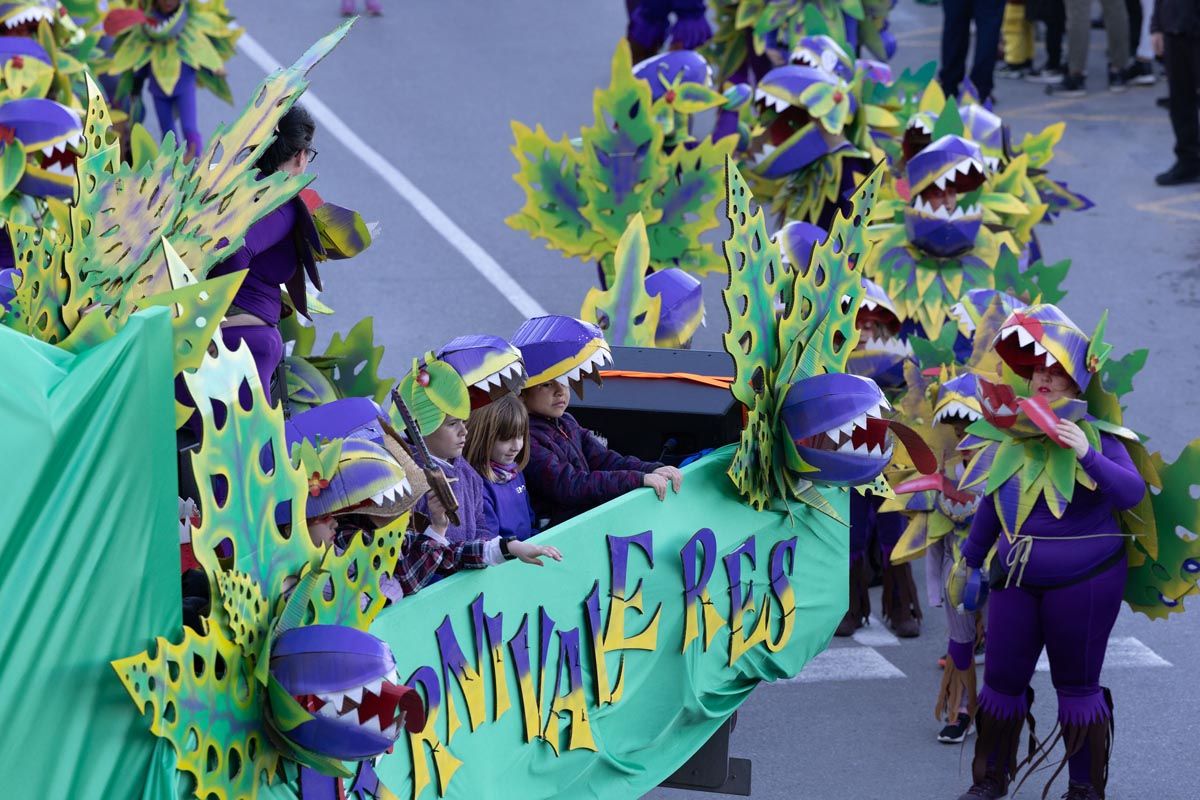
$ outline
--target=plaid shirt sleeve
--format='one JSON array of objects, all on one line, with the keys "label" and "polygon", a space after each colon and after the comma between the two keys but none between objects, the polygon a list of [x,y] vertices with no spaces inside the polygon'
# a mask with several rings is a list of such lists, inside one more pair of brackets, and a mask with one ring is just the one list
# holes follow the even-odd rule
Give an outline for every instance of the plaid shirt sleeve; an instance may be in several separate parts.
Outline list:
[{"label": "plaid shirt sleeve", "polygon": [[436,574],[449,575],[461,569],[480,569],[488,566],[485,556],[485,542],[481,540],[470,540],[443,544],[423,534],[410,533],[405,539],[401,551],[401,556],[397,563],[394,578],[398,580],[405,596],[412,595],[426,585],[431,577]]}]

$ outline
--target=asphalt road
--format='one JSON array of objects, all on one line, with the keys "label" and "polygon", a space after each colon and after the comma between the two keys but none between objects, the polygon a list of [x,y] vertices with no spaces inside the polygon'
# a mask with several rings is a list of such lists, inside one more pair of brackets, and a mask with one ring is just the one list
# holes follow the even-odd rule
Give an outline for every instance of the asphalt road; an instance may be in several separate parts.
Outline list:
[{"label": "asphalt road", "polygon": [[[512,179],[511,119],[572,135],[591,120],[591,91],[606,83],[611,52],[623,30],[623,4],[614,0],[511,0],[500,5],[469,0],[385,0],[386,17],[362,20],[348,41],[315,70],[312,88],[349,129],[399,171],[542,307],[552,312],[574,313],[595,274],[588,265],[563,259],[502,222],[523,200]],[[1000,81],[998,109],[1020,134],[1062,119],[1069,125],[1053,171],[1097,202],[1097,209],[1072,216],[1041,232],[1048,257],[1075,259],[1064,308],[1089,330],[1105,307],[1111,308],[1109,335],[1118,353],[1149,345],[1153,353],[1129,403],[1128,420],[1171,458],[1200,428],[1194,413],[1200,361],[1196,348],[1200,292],[1200,190],[1157,188],[1151,178],[1172,161],[1167,115],[1153,106],[1163,86],[1114,95],[1100,90],[1083,99],[1050,101],[1032,84]],[[940,609],[933,609],[920,639],[894,644],[874,625],[865,644],[837,642],[829,662],[811,665],[806,680],[760,687],[744,707],[733,740],[733,753],[754,759],[754,797],[804,800],[953,798],[965,787],[969,752],[935,743],[931,705],[939,677],[935,663],[946,642]],[[375,316],[377,341],[386,345],[385,374],[399,376],[412,357],[464,332],[512,333],[524,316],[353,149],[319,130],[316,189],[382,224],[377,244],[355,262],[327,267],[325,299],[338,313],[319,323],[322,341],[366,315]],[[1125,612],[1116,625],[1122,652],[1111,654],[1104,681],[1114,689],[1118,722],[1109,796],[1121,800],[1189,800],[1200,797],[1198,651],[1200,612],[1156,624]],[[338,22],[335,0],[230,0],[237,18],[272,57],[286,64]],[[903,0],[891,17],[901,43],[896,65],[917,65],[936,56],[941,12]],[[255,63],[240,55],[229,67],[235,99],[241,104],[263,73]],[[722,318],[718,279],[706,283],[710,321],[696,345],[717,349]],[[1048,676],[1039,672],[1037,713],[1048,731],[1054,708]],[[204,97],[200,109],[206,130],[232,115],[232,110]],[[1092,87],[1103,87],[1103,50],[1096,35],[1090,64]],[[657,790],[651,798],[703,797],[707,795]]]}]

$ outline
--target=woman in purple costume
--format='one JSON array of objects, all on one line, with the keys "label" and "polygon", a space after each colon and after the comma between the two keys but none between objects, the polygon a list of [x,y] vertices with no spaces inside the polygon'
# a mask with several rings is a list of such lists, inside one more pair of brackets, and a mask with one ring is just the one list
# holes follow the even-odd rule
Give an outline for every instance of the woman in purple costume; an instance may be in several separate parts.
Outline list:
[{"label": "woman in purple costume", "polygon": [[[212,270],[212,277],[245,270],[247,274],[222,324],[222,334],[226,345],[233,349],[244,341],[254,358],[264,390],[270,392],[272,376],[283,357],[283,342],[278,327],[283,308],[281,286],[286,286],[293,305],[298,312],[307,316],[305,274],[319,290],[321,286],[316,270],[313,252],[319,244],[315,227],[303,201],[297,196],[251,226],[240,249]],[[303,173],[317,154],[311,146],[315,129],[315,122],[305,109],[298,105],[288,111],[277,124],[276,139],[255,164],[264,176],[280,170],[294,176]]]},{"label": "woman in purple costume", "polygon": [[[1045,418],[1036,428],[1025,417],[1016,416],[1011,436],[1048,463],[1064,457],[1051,449],[1070,447],[1078,464],[1071,464],[1074,487],[1065,497],[1051,487],[1057,508],[1051,510],[1041,487],[1030,493],[1022,487],[1023,472],[1038,465],[1026,462],[1010,479],[994,476],[1001,484],[983,498],[962,551],[964,565],[958,567],[964,608],[971,609],[982,592],[981,568],[991,546],[998,543],[990,582],[984,686],[980,693],[972,786],[959,800],[1004,797],[1015,774],[1021,727],[1030,713],[1033,693],[1029,686],[1041,650],[1045,645],[1058,701],[1058,732],[1030,756],[1030,772],[1045,762],[1061,737],[1069,766],[1068,800],[1103,799],[1113,732],[1112,695],[1099,683],[1107,642],[1122,602],[1127,572],[1124,535],[1117,515],[1142,501],[1146,485],[1121,441],[1084,413],[1079,397],[1087,388],[1097,361],[1089,357],[1090,340],[1053,305],[1038,305],[1008,317],[993,346],[1015,373],[1030,379],[1031,398],[1022,405],[1049,407],[1059,419]],[[1099,450],[1094,447],[1074,418],[1098,435]],[[1005,470],[998,456],[983,473]],[[973,465],[964,477],[963,486],[971,482]],[[1055,431],[1039,437],[1037,429]],[[960,447],[970,449],[970,436]]]}]

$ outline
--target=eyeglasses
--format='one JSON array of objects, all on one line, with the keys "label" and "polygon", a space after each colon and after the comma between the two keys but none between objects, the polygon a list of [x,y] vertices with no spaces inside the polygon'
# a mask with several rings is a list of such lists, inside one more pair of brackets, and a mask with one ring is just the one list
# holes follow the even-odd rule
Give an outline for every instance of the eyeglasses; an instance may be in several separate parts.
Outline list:
[{"label": "eyeglasses", "polygon": [[319,152],[315,149],[310,147],[306,149],[309,164],[315,161]]}]

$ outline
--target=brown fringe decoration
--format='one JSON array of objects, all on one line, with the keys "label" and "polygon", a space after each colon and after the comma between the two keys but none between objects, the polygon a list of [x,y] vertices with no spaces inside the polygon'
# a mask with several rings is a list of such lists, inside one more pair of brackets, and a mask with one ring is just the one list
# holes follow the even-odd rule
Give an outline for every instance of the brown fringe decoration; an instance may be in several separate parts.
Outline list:
[{"label": "brown fringe decoration", "polygon": [[1006,788],[1016,774],[1022,727],[1027,723],[1029,727],[1028,754],[1026,761],[1032,758],[1037,749],[1036,722],[1032,712],[1034,693],[1032,688],[1027,688],[1028,712],[1024,718],[1008,719],[998,719],[981,707],[976,714],[976,726],[977,738],[974,758],[972,764],[973,780],[977,783],[982,782],[989,772]]},{"label": "brown fringe decoration", "polygon": [[952,724],[957,721],[957,716],[965,701],[967,712],[972,718],[976,714],[978,703],[976,670],[973,662],[967,670],[959,670],[954,664],[952,659],[947,656],[940,687],[935,704],[934,714],[936,719]]},{"label": "brown fringe decoration", "polygon": [[1104,799],[1108,777],[1108,769],[1115,731],[1112,696],[1108,687],[1102,687],[1105,700],[1111,712],[1106,719],[1082,725],[1057,722],[1046,738],[1034,748],[1032,740],[1029,755],[1016,769],[1024,772],[1014,787],[1014,794],[1034,773],[1053,766],[1050,757],[1060,741],[1064,746],[1064,754],[1042,790],[1042,800],[1047,800],[1054,782],[1068,765],[1070,758],[1081,752],[1086,747],[1090,753],[1090,782],[1097,793]]}]

